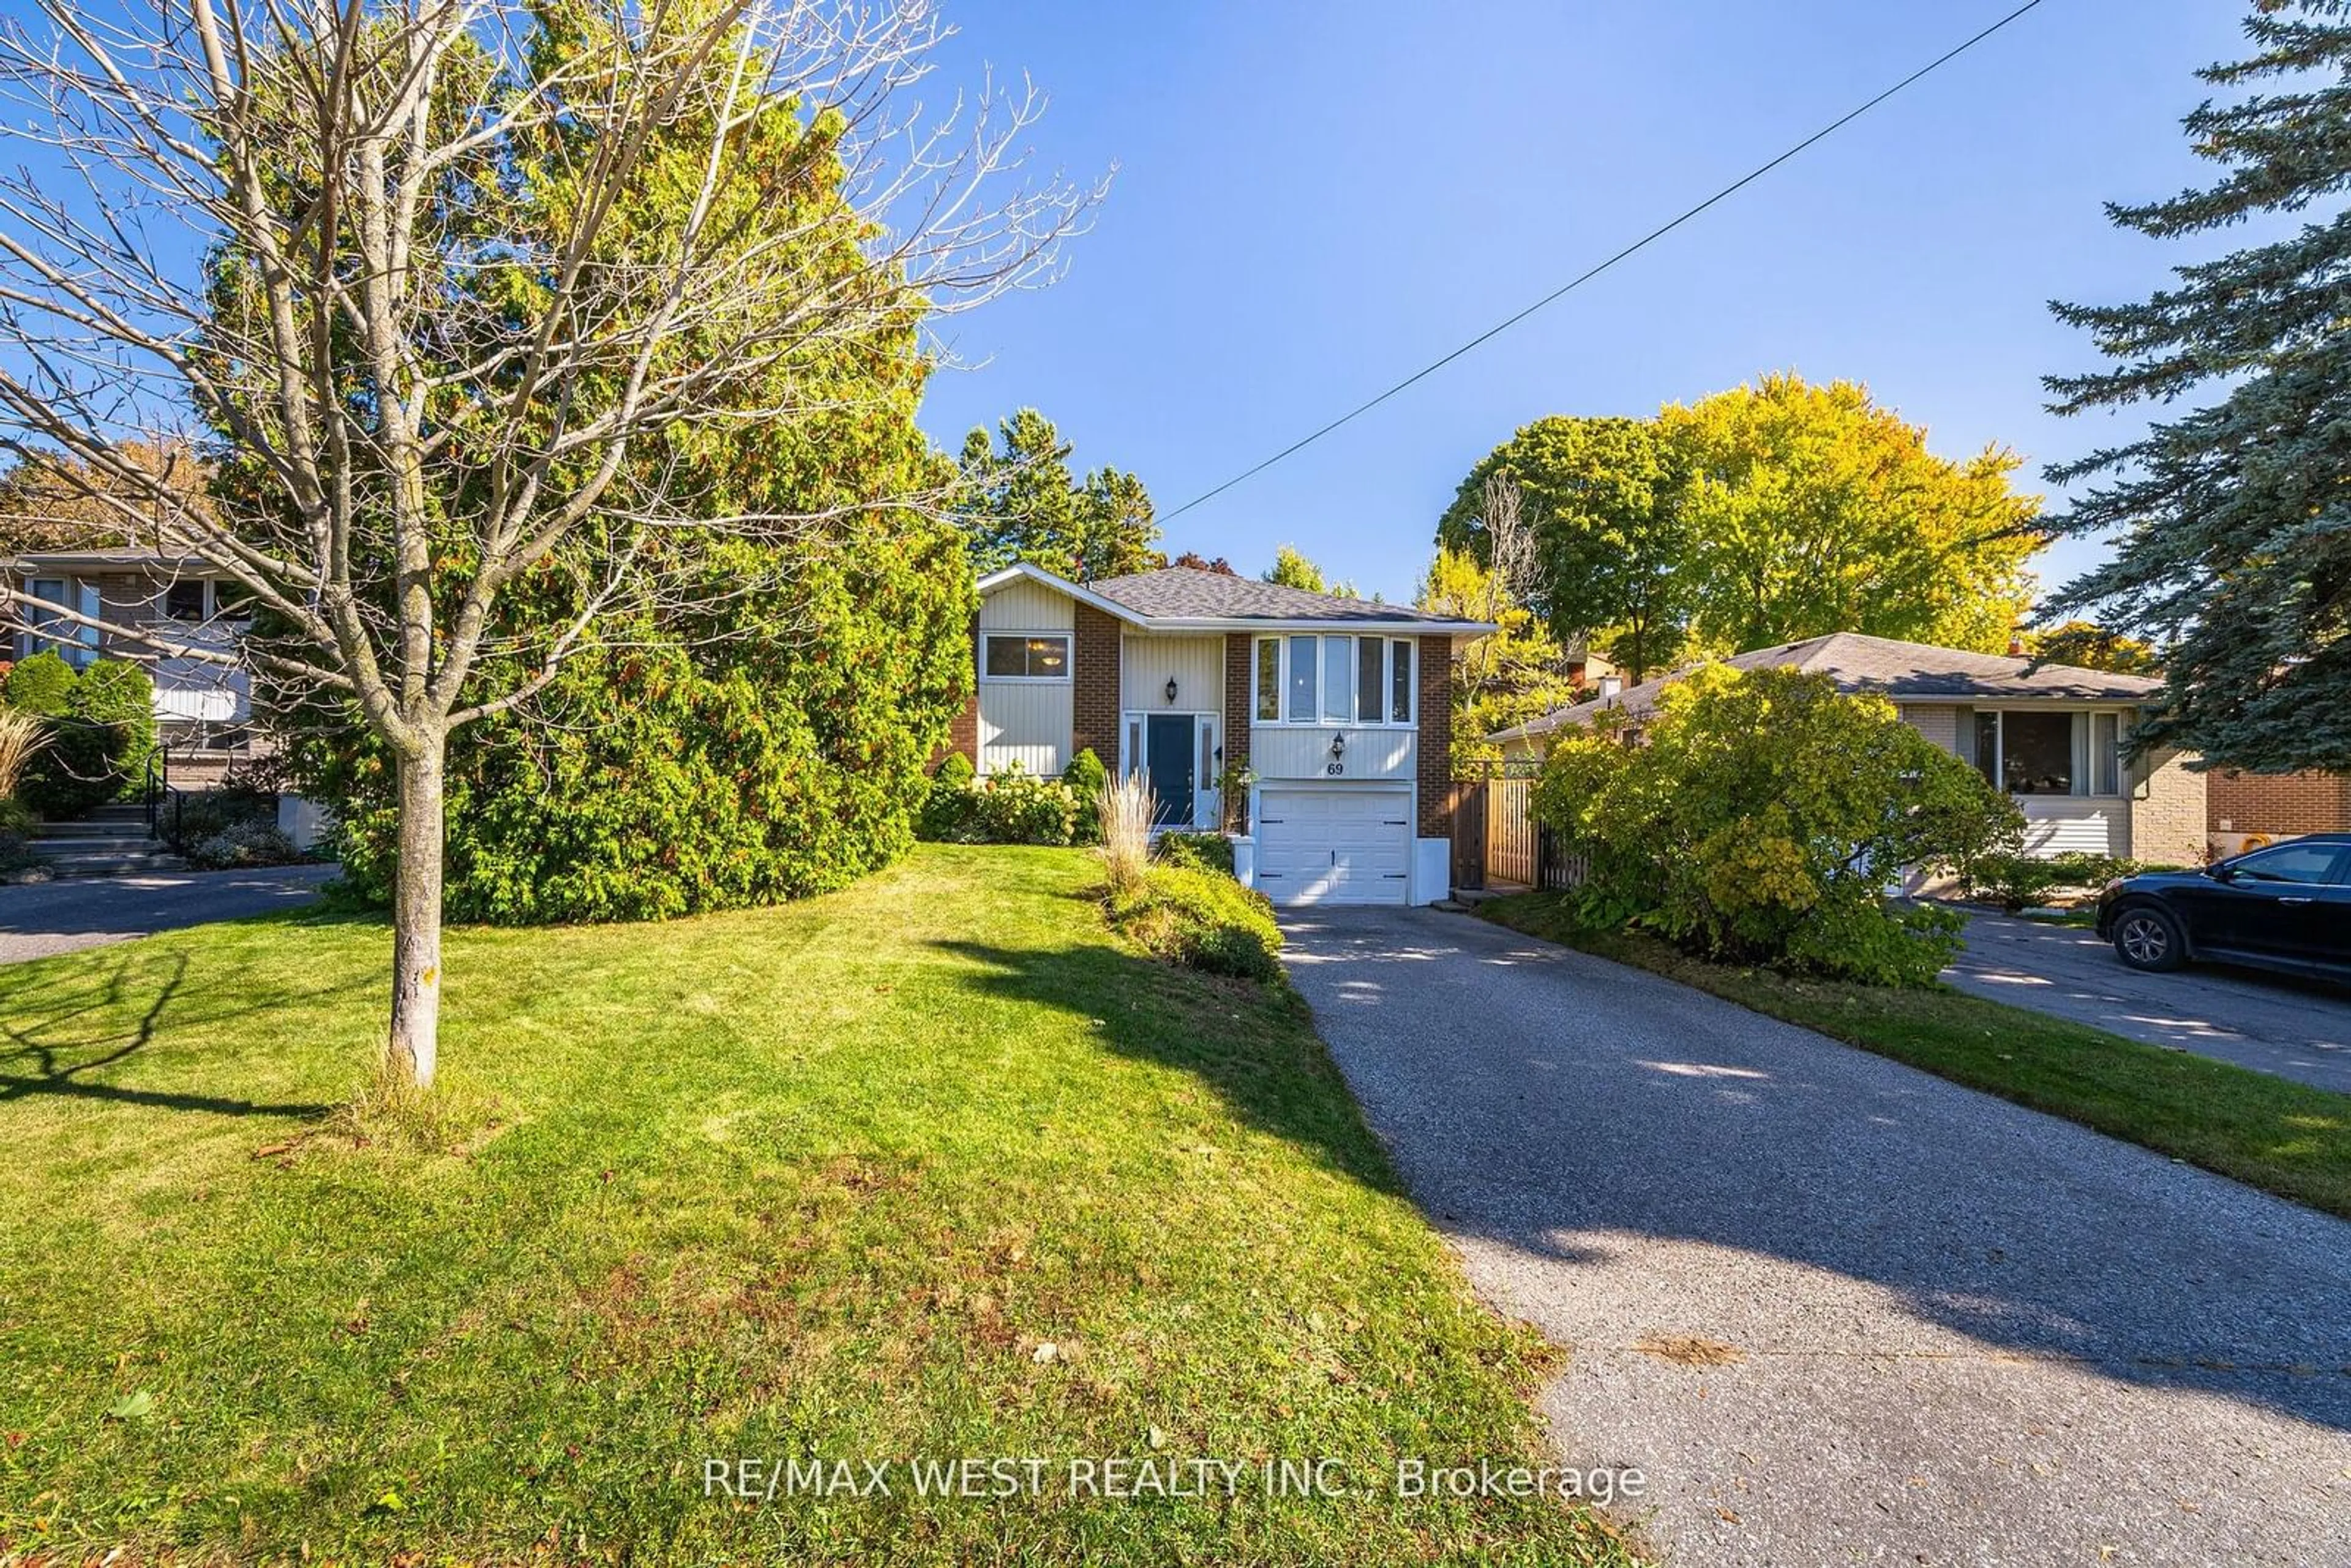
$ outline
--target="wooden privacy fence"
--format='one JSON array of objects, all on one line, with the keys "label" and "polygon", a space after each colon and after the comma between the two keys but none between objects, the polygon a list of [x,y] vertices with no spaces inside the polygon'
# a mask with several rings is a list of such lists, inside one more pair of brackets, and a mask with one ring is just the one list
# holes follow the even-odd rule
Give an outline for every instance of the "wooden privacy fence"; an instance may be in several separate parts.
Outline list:
[{"label": "wooden privacy fence", "polygon": [[1456,888],[1469,891],[1573,887],[1582,881],[1585,867],[1582,857],[1564,854],[1552,831],[1540,825],[1533,815],[1534,778],[1520,775],[1457,780],[1453,787],[1453,883]]}]

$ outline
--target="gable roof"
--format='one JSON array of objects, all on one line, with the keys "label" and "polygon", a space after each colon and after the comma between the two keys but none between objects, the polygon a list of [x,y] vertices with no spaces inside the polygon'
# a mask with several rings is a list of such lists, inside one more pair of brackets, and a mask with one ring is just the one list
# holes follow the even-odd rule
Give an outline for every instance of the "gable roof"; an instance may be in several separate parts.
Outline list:
[{"label": "gable roof", "polygon": [[[1842,691],[1877,693],[1897,702],[2017,701],[2139,705],[2154,701],[2165,685],[2159,678],[2103,672],[2054,664],[2035,664],[2025,656],[1987,654],[1843,632],[1749,652],[1720,661],[1734,669],[1789,668],[1830,675]],[[1701,666],[1693,664],[1628,688],[1611,699],[1592,699],[1498,732],[1488,738],[1498,743],[1538,737],[1586,722],[1611,706],[1635,718],[1650,712],[1662,690]]]},{"label": "gable roof", "polygon": [[1415,632],[1479,636],[1495,631],[1493,624],[1423,612],[1409,607],[1313,592],[1193,568],[1171,567],[1077,585],[1029,563],[1019,562],[982,579],[978,585],[983,595],[1018,578],[1039,581],[1122,619],[1147,627],[1192,630],[1237,630],[1319,627],[1393,629]]}]

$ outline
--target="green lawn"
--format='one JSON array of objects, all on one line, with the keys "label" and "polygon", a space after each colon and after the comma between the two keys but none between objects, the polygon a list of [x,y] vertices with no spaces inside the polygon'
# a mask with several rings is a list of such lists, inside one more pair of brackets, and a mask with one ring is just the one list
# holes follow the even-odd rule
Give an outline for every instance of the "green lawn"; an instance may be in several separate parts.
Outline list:
[{"label": "green lawn", "polygon": [[[1439,1241],[1406,1202],[1294,998],[1141,959],[1107,938],[1077,852],[930,848],[861,887],[798,906],[648,926],[451,934],[442,1081],[450,1117],[436,1144],[354,1134],[329,1111],[364,1082],[384,1006],[387,932],[375,922],[286,919],[215,926],[0,971],[0,1559],[117,1544],[205,1559],[453,1560],[1075,1563],[1616,1562],[1622,1551],[1593,1520],[1555,1501],[1421,1502],[1366,1492],[1398,1458],[1535,1460],[1543,1451],[1524,1399],[1548,1353],[1478,1306]],[[903,1460],[1003,1455],[1047,1458],[1045,1494],[996,1500],[889,1498],[705,1499],[707,1458]],[[1246,1479],[1236,1497],[1100,1501],[1067,1495],[1068,1458],[1341,1458],[1348,1497],[1269,1501]]]},{"label": "green lawn", "polygon": [[1488,901],[1478,912],[1510,927],[1637,967],[1980,1090],[2074,1121],[2323,1210],[2351,1218],[2351,1098],[2222,1061],[2127,1040],[2105,1031],[1944,988],[1893,989],[1718,964],[1691,956],[1653,936],[1576,929],[1553,894],[1524,894]]}]

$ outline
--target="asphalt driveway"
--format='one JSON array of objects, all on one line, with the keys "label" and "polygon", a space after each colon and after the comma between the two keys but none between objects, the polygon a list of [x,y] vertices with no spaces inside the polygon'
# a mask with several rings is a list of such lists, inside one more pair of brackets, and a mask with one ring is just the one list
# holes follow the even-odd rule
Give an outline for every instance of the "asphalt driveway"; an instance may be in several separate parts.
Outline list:
[{"label": "asphalt driveway", "polygon": [[2092,931],[1991,914],[1974,914],[1968,924],[1965,950],[1942,977],[1949,984],[1980,996],[2099,1027],[2129,1038],[2210,1056],[2351,1094],[2351,988],[2201,964],[2164,975],[2129,970]]},{"label": "asphalt driveway", "polygon": [[39,884],[0,886],[0,964],[118,942],[172,929],[302,905],[315,899],[320,887],[340,872],[334,865],[303,865],[281,868],[203,873],[174,872],[126,877],[67,879]]},{"label": "asphalt driveway", "polygon": [[1335,911],[1287,920],[1290,972],[1416,1197],[1459,1250],[1476,1288],[1571,1352],[1540,1402],[1567,1463],[1642,1469],[1650,1480],[1648,1535],[1677,1564],[1968,1563],[2351,1563],[2351,1226],[1668,983],[1467,917],[1424,911]]}]

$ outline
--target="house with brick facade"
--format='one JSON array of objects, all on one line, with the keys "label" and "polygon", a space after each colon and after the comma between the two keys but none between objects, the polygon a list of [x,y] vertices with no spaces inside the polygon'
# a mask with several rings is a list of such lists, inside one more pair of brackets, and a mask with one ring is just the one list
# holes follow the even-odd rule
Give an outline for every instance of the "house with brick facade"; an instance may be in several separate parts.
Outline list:
[{"label": "house with brick facade", "polygon": [[[2026,852],[2044,857],[2077,851],[2168,864],[2197,865],[2206,859],[2207,775],[2192,768],[2195,754],[2168,749],[2129,757],[2128,738],[2139,715],[2161,693],[2160,680],[1848,633],[1839,633],[1748,652],[1724,661],[1735,669],[1791,668],[1830,675],[1843,691],[1880,695],[1895,704],[1901,717],[1939,746],[1971,764],[2014,800],[2027,821]],[[1621,708],[1636,727],[1664,687],[1690,672],[1684,670],[1507,728],[1491,737],[1510,756],[1541,756],[1559,730],[1588,723],[1608,706]]]},{"label": "house with brick facade", "polygon": [[2209,832],[2213,853],[2225,856],[2308,833],[2351,831],[2351,774],[2315,769],[2262,775],[2217,768],[2207,775]]},{"label": "house with brick facade", "polygon": [[974,632],[975,695],[949,739],[986,777],[1017,767],[1035,775],[1057,775],[1081,749],[1091,749],[1115,776],[1140,775],[1151,782],[1164,828],[1236,828],[1236,873],[1280,904],[1434,903],[1449,894],[1451,686],[1456,647],[1495,628],[1372,601],[1310,592],[1208,570],[1176,567],[1080,584],[1024,562],[983,578]]}]

